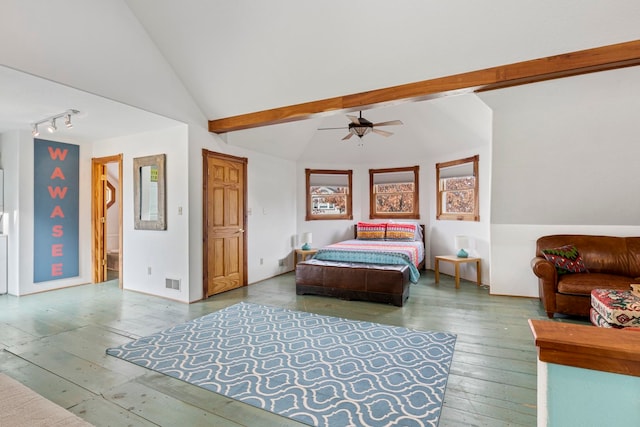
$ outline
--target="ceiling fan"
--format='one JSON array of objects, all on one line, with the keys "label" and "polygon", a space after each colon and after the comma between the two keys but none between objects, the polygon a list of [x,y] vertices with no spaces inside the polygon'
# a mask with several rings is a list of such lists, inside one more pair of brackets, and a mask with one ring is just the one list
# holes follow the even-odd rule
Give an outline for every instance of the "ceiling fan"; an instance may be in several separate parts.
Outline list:
[{"label": "ceiling fan", "polygon": [[398,120],[386,121],[388,122],[373,123],[362,117],[362,111],[359,112],[359,118],[348,114],[347,117],[352,121],[348,125],[348,127],[330,128],[319,128],[318,130],[348,129],[349,133],[341,140],[346,140],[350,138],[354,135],[356,135],[360,138],[371,132],[387,137],[394,133],[376,128],[380,126],[403,125],[402,121]]}]

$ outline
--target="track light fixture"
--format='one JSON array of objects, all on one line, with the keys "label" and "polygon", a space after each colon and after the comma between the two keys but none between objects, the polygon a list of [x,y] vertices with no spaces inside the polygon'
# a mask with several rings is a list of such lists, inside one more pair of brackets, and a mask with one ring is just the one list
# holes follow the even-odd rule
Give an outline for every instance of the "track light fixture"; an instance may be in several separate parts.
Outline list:
[{"label": "track light fixture", "polygon": [[71,116],[79,113],[79,111],[74,109],[69,109],[64,112],[41,120],[36,122],[32,123],[32,134],[34,137],[39,136],[39,125],[47,124],[47,129],[51,134],[57,130],[56,120],[64,118],[64,123],[67,128],[72,128],[73,126],[71,122]]}]

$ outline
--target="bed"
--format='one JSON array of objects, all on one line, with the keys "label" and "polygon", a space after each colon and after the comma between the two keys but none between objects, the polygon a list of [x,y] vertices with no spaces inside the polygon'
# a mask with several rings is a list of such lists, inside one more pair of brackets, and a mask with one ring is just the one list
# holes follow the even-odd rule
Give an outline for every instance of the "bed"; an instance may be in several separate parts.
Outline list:
[{"label": "bed", "polygon": [[417,283],[420,276],[420,269],[424,269],[425,248],[424,225],[412,223],[360,223],[355,224],[355,239],[343,241],[320,248],[312,259],[298,263],[296,271],[296,293],[332,296],[344,299],[354,299],[381,302],[402,306],[408,297],[410,283]]}]

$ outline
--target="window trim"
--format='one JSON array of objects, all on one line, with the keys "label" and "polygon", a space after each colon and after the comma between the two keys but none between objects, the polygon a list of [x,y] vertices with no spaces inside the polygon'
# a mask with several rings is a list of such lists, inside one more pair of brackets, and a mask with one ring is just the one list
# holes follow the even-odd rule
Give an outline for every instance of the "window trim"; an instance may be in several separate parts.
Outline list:
[{"label": "window trim", "polygon": [[[479,167],[479,155],[474,156],[442,163],[436,163],[436,204],[437,208],[436,217],[437,220],[480,221],[479,210],[479,177],[478,173]],[[449,167],[462,165],[468,163],[473,163],[473,176],[475,177],[474,190],[474,213],[449,213],[443,212],[442,199],[442,192],[440,177],[441,169]]]},{"label": "window trim", "polygon": [[[419,165],[409,167],[390,168],[378,169],[369,169],[370,182],[369,189],[370,208],[369,217],[371,219],[420,219],[419,208]],[[413,212],[401,213],[387,213],[379,214],[375,212],[376,201],[374,189],[375,174],[392,173],[396,173],[398,172],[413,172],[414,176],[414,197]]]},{"label": "window trim", "polygon": [[[305,169],[306,197],[306,221],[319,220],[353,220],[352,199],[352,170],[336,170],[314,169]],[[348,189],[346,205],[347,211],[345,214],[324,214],[320,215],[312,213],[311,206],[312,196],[310,190],[312,174],[335,175],[346,175],[348,182]]]}]

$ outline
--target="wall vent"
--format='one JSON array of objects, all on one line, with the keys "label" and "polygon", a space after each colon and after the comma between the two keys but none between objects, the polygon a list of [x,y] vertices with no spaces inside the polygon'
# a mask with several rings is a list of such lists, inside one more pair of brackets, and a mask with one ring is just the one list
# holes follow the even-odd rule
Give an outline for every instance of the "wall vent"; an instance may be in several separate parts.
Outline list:
[{"label": "wall vent", "polygon": [[180,290],[180,280],[178,279],[174,279],[166,278],[165,281],[165,285],[167,289],[171,289]]}]

